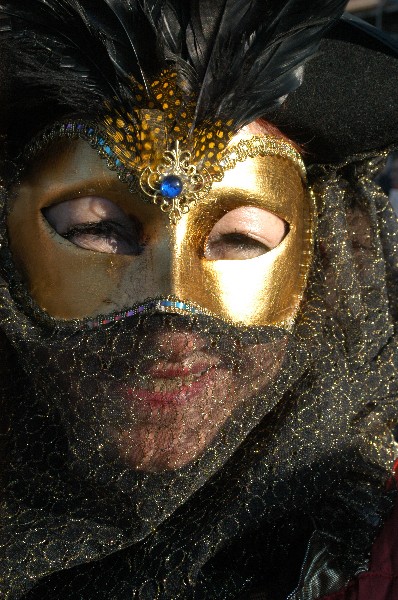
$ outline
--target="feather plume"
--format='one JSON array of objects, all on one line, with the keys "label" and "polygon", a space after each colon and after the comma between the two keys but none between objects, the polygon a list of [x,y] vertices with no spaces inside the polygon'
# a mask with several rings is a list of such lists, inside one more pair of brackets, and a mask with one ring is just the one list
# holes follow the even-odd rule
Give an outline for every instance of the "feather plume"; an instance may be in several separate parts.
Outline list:
[{"label": "feather plume", "polygon": [[76,112],[101,110],[104,100],[115,99],[131,113],[135,103],[131,85],[141,85],[149,100],[152,92],[150,84],[163,68],[177,71],[180,93],[192,104],[193,97],[196,107],[191,131],[202,122],[211,122],[218,118],[232,122],[232,128],[236,129],[266,113],[301,84],[301,66],[315,53],[322,37],[343,11],[346,0],[228,0],[0,0],[0,18],[10,18],[11,26],[0,27],[0,39],[7,39],[15,62],[15,76],[20,105],[26,109],[31,101],[42,106],[43,115]]},{"label": "feather plume", "polygon": [[214,9],[214,2],[210,2],[204,14],[201,0],[196,0],[189,31],[189,42],[190,55],[199,55],[195,47],[200,46],[205,66],[202,77],[200,94],[198,98],[196,118],[200,121],[216,117],[233,120],[235,128],[247,124],[275,106],[301,83],[301,66],[317,51],[320,41],[327,30],[340,15],[346,2],[339,0],[315,0],[309,3],[304,0],[289,0],[281,6],[280,2],[267,3],[222,1],[218,3],[221,9],[218,24],[214,29],[214,39],[210,39],[210,49],[205,47],[207,36],[202,34]]},{"label": "feather plume", "polygon": [[[12,17],[14,38],[28,54],[47,52],[48,69],[53,69],[55,80],[49,79],[47,83],[55,89],[59,75],[62,79],[64,69],[68,69],[68,76],[71,80],[82,77],[103,97],[118,97],[126,84],[133,78],[145,85],[147,76],[151,75],[151,58],[155,64],[156,34],[137,5],[120,0],[79,1],[75,0],[13,0],[0,3],[0,13]],[[40,78],[40,63],[32,73],[32,79],[36,76]]]}]

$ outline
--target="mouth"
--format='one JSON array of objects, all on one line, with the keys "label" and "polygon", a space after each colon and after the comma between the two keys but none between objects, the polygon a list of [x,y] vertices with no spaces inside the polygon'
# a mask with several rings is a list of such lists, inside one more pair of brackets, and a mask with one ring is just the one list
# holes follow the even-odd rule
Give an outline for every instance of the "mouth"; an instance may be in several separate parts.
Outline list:
[{"label": "mouth", "polygon": [[222,358],[218,353],[208,349],[206,339],[200,334],[184,330],[171,330],[163,329],[155,333],[148,341],[148,345],[146,349],[148,358],[141,361],[136,365],[135,376],[129,383],[120,390],[127,409],[132,414],[139,414],[148,415],[148,409],[151,413],[154,409],[166,411],[171,408],[190,404],[197,405],[211,393],[219,378]]},{"label": "mouth", "polygon": [[148,405],[152,408],[157,408],[179,406],[199,400],[206,392],[206,390],[211,389],[216,375],[217,366],[214,364],[195,363],[189,367],[182,365],[170,365],[158,366],[149,369],[147,373],[140,381],[138,385],[130,387],[125,390],[125,397],[128,402],[138,402]]}]

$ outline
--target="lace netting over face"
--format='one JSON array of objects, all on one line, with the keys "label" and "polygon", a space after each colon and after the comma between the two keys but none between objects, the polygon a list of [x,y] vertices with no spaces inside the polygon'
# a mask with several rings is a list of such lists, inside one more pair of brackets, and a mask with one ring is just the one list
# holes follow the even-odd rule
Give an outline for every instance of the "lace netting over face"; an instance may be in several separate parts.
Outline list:
[{"label": "lace netting over face", "polygon": [[[294,598],[315,598],[340,586],[366,564],[369,548],[391,502],[384,488],[394,457],[393,427],[395,423],[397,345],[393,326],[397,313],[397,222],[382,193],[371,180],[377,162],[366,159],[337,169],[313,169],[311,174],[319,212],[315,257],[308,288],[292,332],[272,327],[241,328],[204,315],[153,314],[137,315],[91,329],[80,323],[49,320],[27,296],[23,283],[13,270],[3,219],[2,247],[3,265],[0,308],[7,376],[2,377],[4,412],[8,415],[3,434],[3,526],[0,539],[1,589],[5,598],[231,599],[248,597],[257,590],[276,600],[284,599],[298,585]],[[307,562],[299,579],[307,548]]]}]

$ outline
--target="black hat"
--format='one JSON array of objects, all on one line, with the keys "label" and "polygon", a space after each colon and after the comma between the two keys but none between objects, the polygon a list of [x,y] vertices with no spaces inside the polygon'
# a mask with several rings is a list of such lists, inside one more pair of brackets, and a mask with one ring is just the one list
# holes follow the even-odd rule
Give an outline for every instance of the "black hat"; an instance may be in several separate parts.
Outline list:
[{"label": "black hat", "polygon": [[299,89],[290,94],[286,102],[271,118],[288,136],[303,145],[309,162],[342,162],[355,155],[383,150],[398,143],[398,45],[385,34],[363,21],[345,14],[327,34],[315,56],[306,64],[303,82]]}]

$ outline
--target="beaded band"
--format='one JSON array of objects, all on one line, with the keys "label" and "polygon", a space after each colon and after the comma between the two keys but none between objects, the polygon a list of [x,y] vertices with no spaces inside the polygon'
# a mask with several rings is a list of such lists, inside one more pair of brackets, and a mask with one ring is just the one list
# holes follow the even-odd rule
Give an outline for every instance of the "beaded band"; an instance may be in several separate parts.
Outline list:
[{"label": "beaded band", "polygon": [[[306,180],[306,167],[298,151],[286,140],[272,136],[254,136],[247,140],[245,139],[239,141],[236,145],[229,147],[224,151],[222,160],[220,161],[220,165],[224,171],[229,170],[234,168],[238,162],[242,162],[248,159],[258,156],[264,157],[269,156],[277,156],[288,159],[298,167],[301,176],[304,181]],[[223,172],[221,174],[213,177],[214,180],[221,180],[223,176]]]},{"label": "beaded band", "polygon": [[105,317],[99,316],[94,319],[85,321],[84,326],[90,329],[94,329],[102,325],[106,325],[115,322],[121,321],[133,316],[138,315],[152,314],[156,312],[164,313],[193,314],[211,315],[208,311],[197,306],[174,299],[167,298],[165,299],[151,299],[143,303],[138,304],[127,310],[116,313]]}]

